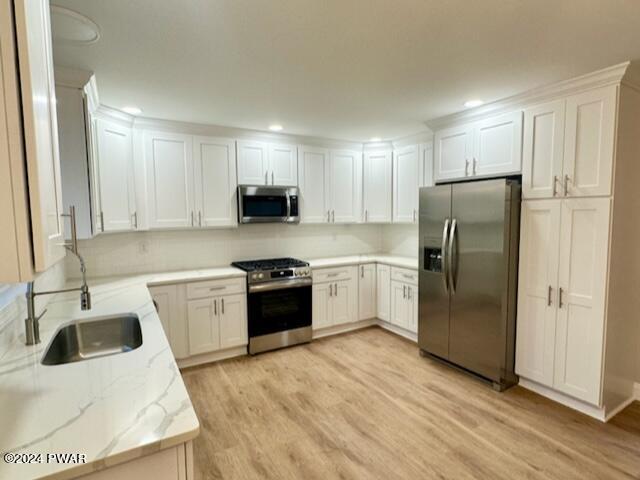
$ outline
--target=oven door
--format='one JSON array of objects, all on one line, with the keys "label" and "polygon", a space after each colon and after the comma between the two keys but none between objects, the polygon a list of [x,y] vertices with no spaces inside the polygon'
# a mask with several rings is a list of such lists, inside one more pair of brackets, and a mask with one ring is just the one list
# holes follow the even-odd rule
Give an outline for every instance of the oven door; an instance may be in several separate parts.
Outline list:
[{"label": "oven door", "polygon": [[299,223],[298,206],[298,192],[296,187],[252,186],[242,185],[238,187],[238,209],[239,223],[243,224],[252,223]]},{"label": "oven door", "polygon": [[312,290],[311,281],[292,284],[284,288],[271,289],[265,284],[249,288],[248,299],[248,329],[249,337],[258,337],[311,326],[312,320]]}]

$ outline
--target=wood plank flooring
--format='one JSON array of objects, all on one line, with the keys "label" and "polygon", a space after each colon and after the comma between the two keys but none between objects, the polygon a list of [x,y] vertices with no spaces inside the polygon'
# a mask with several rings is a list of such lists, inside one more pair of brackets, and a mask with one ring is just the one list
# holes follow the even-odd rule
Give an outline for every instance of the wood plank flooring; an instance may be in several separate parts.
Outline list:
[{"label": "wood plank flooring", "polygon": [[305,345],[251,357],[243,357],[183,371],[183,376],[201,423],[201,435],[193,442],[197,479],[497,479],[617,479],[640,478],[640,405],[637,401],[606,425],[517,386],[501,394],[472,378],[419,355],[416,345],[375,326],[343,335],[330,337]]}]

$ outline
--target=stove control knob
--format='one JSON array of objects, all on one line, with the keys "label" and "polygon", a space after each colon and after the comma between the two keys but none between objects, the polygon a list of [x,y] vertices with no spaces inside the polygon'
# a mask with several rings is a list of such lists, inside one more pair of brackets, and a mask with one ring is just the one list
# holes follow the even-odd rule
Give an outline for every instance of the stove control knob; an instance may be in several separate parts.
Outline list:
[{"label": "stove control knob", "polygon": [[265,274],[261,273],[259,274],[258,275],[258,279],[261,279],[265,276],[263,275]]}]

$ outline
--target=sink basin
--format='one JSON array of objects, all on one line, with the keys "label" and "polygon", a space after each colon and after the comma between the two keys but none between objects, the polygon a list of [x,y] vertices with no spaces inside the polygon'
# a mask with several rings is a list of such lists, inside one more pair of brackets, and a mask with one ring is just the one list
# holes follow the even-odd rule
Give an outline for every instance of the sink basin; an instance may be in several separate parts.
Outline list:
[{"label": "sink basin", "polygon": [[142,345],[142,334],[139,320],[136,314],[122,314],[75,321],[60,328],[50,344],[42,360],[43,365],[57,365],[86,360],[99,357],[123,353],[134,350]]}]

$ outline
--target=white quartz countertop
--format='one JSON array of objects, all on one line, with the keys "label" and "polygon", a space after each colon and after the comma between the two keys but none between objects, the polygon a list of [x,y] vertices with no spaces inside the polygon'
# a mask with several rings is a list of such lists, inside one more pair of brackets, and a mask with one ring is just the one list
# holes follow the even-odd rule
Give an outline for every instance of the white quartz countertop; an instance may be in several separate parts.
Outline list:
[{"label": "white quartz countertop", "polygon": [[417,270],[418,268],[418,259],[416,258],[390,255],[386,254],[370,254],[366,255],[360,255],[333,257],[306,260],[310,263],[311,268],[325,268],[349,265],[357,265],[365,263],[380,263],[392,266]]},{"label": "white quartz countertop", "polygon": [[[39,463],[27,465],[11,464],[0,460],[0,479],[56,478],[61,479],[70,478],[152,453],[193,439],[199,432],[199,423],[146,286],[208,279],[245,276],[244,272],[230,267],[224,268],[142,275],[118,279],[99,279],[89,282],[92,299],[92,310],[81,312],[78,292],[55,295],[47,307],[48,311],[40,321],[41,344],[25,347],[23,333],[0,357],[0,453],[77,453],[86,455],[86,464]],[[139,318],[142,331],[143,344],[134,351],[61,365],[45,366],[40,361],[51,339],[60,326],[72,320],[121,313],[135,313]],[[69,281],[70,286],[76,286],[77,281]]]}]

